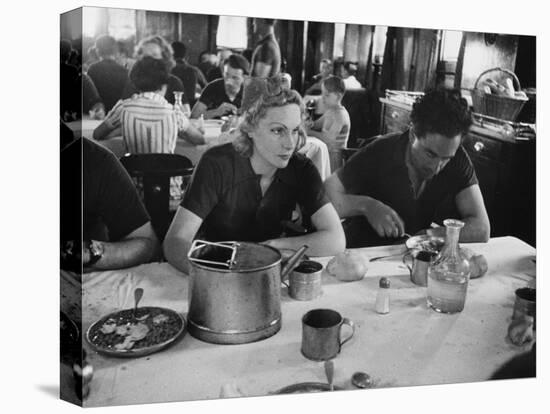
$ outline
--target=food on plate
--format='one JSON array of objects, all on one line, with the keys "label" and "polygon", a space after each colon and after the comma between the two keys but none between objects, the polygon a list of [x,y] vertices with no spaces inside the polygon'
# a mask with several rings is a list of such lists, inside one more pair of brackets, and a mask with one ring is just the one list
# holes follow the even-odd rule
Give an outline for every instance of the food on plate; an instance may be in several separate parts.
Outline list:
[{"label": "food on plate", "polygon": [[327,272],[341,281],[354,281],[361,280],[364,276],[368,269],[367,265],[368,261],[358,253],[350,250],[347,250],[342,253],[339,253],[330,260],[327,266]]},{"label": "food on plate", "polygon": [[175,312],[160,308],[152,307],[140,307],[134,313],[134,309],[127,309],[109,315],[101,319],[92,326],[88,334],[89,341],[101,351],[110,351],[129,352],[156,346],[172,339],[182,331],[183,321]]},{"label": "food on plate", "polygon": [[526,315],[513,320],[509,326],[508,333],[510,340],[516,345],[522,345],[529,342],[533,340],[534,335],[533,331],[534,317]]},{"label": "food on plate", "polygon": [[467,248],[461,248],[462,252],[464,253],[470,264],[470,279],[478,278],[484,275],[488,270],[488,263],[485,257],[480,254],[476,254],[471,250]]}]

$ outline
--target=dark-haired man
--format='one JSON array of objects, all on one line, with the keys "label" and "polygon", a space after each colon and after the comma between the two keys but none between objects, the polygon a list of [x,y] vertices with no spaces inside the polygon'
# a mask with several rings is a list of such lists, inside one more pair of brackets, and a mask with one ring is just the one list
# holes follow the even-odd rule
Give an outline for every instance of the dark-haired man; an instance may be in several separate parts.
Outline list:
[{"label": "dark-haired man", "polygon": [[281,54],[279,45],[275,37],[274,27],[275,23],[275,19],[268,19],[254,18],[253,23],[254,32],[261,38],[255,48],[252,56],[251,69],[252,76],[259,77],[272,77],[280,73],[281,65]]},{"label": "dark-haired man", "polygon": [[225,115],[236,114],[241,105],[243,87],[245,76],[249,74],[249,62],[242,55],[236,54],[232,54],[224,61],[224,67],[223,78],[217,79],[209,83],[203,91],[200,97],[194,106],[191,114],[191,118],[198,118],[202,115],[207,119],[220,118]]},{"label": "dark-haired man", "polygon": [[87,73],[92,80],[104,104],[105,110],[108,112],[121,97],[127,80],[128,72],[124,67],[117,63],[115,59],[117,52],[117,47],[116,40],[112,37],[104,34],[97,39],[95,45],[100,61],[92,64],[89,68]]},{"label": "dark-haired man", "polygon": [[202,88],[206,86],[206,79],[200,70],[200,69],[188,63],[186,59],[187,48],[183,42],[176,41],[171,44],[174,52],[174,57],[176,64],[172,70],[172,74],[178,77],[183,82],[184,94],[191,105],[195,103],[195,95],[198,85]]},{"label": "dark-haired man", "polygon": [[[465,222],[459,238],[463,242],[486,242],[490,234],[490,225],[473,165],[460,143],[472,124],[471,113],[466,102],[457,90],[438,89],[428,92],[414,104],[411,114],[411,127],[402,133],[394,133],[376,139],[357,153],[325,182],[327,193],[341,217],[351,217],[345,227],[348,247],[372,246],[393,243],[405,233],[414,234],[429,228],[432,223],[453,215]],[[443,210],[450,204],[452,209]]]}]

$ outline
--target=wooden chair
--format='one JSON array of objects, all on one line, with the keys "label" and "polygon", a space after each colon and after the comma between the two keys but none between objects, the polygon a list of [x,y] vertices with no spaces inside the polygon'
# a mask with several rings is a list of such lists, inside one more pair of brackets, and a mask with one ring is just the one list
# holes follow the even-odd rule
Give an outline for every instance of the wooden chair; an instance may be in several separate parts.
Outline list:
[{"label": "wooden chair", "polygon": [[145,206],[151,217],[152,224],[157,234],[159,241],[163,240],[172,218],[170,211],[170,181],[171,177],[183,176],[184,177],[190,176],[194,168],[191,162],[187,157],[176,154],[125,154],[120,160],[122,164],[132,177],[141,178],[143,185],[143,199]]}]

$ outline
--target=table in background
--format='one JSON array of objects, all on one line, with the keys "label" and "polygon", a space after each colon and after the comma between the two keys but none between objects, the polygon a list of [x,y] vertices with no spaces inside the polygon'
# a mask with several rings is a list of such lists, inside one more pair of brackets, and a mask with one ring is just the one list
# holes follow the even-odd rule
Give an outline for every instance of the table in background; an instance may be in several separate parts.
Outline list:
[{"label": "table in background", "polygon": [[[205,145],[193,145],[182,139],[177,139],[175,153],[186,156],[195,166],[206,150],[212,147],[229,141],[229,137],[221,134],[221,124],[213,123],[210,124],[205,120]],[[307,137],[306,143],[299,152],[310,158],[318,170],[323,181],[331,174],[329,154],[326,144],[317,138],[313,137]],[[78,121],[68,123],[68,125],[73,131],[76,137],[82,136],[93,140],[93,130],[102,122],[94,120],[83,120],[82,122]],[[119,158],[126,153],[126,148],[122,136],[119,136],[95,142],[109,149]],[[196,119],[191,121],[196,123]]]},{"label": "table in background", "polygon": [[[312,308],[332,308],[354,321],[356,326],[355,336],[335,359],[335,385],[351,390],[350,376],[358,370],[370,373],[376,387],[404,386],[484,381],[508,359],[530,349],[531,344],[519,348],[507,341],[507,330],[512,314],[515,289],[535,282],[535,249],[514,237],[503,237],[490,240],[488,244],[469,244],[469,248],[486,256],[489,266],[487,275],[470,281],[464,312],[452,315],[440,314],[427,308],[424,288],[412,284],[400,257],[390,260],[371,263],[365,279],[344,284],[323,271],[323,296],[312,301],[304,302],[294,300],[288,296],[286,288],[282,290],[282,329],[275,335],[260,342],[238,345],[215,345],[198,340],[188,334],[170,348],[149,356],[136,359],[114,359],[95,353],[85,343],[94,372],[90,396],[85,402],[86,406],[208,399],[218,398],[222,384],[234,383],[248,396],[262,396],[295,382],[326,382],[322,363],[308,360],[300,352],[302,315]],[[138,286],[145,290],[141,306],[160,306],[173,309],[185,315],[188,309],[188,276],[176,270],[167,263],[154,263],[118,271],[95,272],[83,276],[83,330],[105,314],[133,305],[133,289]],[[380,276],[389,276],[391,283],[391,312],[380,316],[373,309]],[[399,252],[403,245],[358,249],[365,258]],[[129,296],[119,303],[118,292],[129,285]],[[319,258],[325,266],[330,258]]]}]

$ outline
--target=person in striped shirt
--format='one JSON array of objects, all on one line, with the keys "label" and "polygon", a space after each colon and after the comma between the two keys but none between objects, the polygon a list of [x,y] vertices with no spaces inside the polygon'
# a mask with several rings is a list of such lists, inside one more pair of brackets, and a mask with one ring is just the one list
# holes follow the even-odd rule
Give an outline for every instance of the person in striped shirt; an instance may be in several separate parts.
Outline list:
[{"label": "person in striped shirt", "polygon": [[93,136],[97,141],[112,137],[112,133],[120,129],[128,152],[133,153],[174,153],[177,137],[181,138],[195,145],[205,144],[203,132],[191,124],[185,115],[166,100],[164,96],[166,92],[169,73],[166,63],[162,60],[146,56],[134,64],[130,73],[130,79],[139,92],[128,99],[119,100],[99,126],[94,131]]}]

